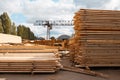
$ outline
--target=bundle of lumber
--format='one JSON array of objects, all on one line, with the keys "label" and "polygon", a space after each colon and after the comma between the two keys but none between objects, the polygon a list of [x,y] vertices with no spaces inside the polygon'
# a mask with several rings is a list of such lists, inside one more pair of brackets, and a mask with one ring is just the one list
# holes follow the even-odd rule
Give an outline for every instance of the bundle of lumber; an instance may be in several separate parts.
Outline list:
[{"label": "bundle of lumber", "polygon": [[0,72],[25,72],[38,73],[36,72],[43,73],[52,73],[57,71],[63,66],[60,63],[60,58],[57,52],[58,50],[55,49],[54,51],[54,49],[50,50],[51,49],[46,50],[48,49],[43,49],[39,50],[39,47],[34,46],[32,47],[33,46],[29,47],[19,46],[20,47],[11,46],[7,47],[9,46],[4,47],[6,46],[1,46],[0,49]]},{"label": "bundle of lumber", "polygon": [[53,52],[53,53],[58,51],[58,49],[56,48],[49,48],[45,46],[37,46],[33,45],[31,46],[17,45],[18,46],[14,45],[9,45],[5,46],[0,46],[0,53],[39,53],[43,52],[44,53],[48,53]]},{"label": "bundle of lumber", "polygon": [[0,44],[0,49],[4,48],[11,49],[58,49],[58,47],[52,46],[43,45],[39,45],[27,43],[25,44]]},{"label": "bundle of lumber", "polygon": [[76,13],[75,12],[74,21],[74,25],[75,35],[70,44],[71,54],[71,61],[73,61],[78,67],[91,66],[89,67],[100,66],[120,66],[120,11],[102,10],[95,10],[85,9],[81,9],[81,10]]},{"label": "bundle of lumber", "polygon": [[27,43],[39,45],[43,45],[54,46],[55,43],[62,43],[64,41],[62,40],[57,40],[53,39],[51,40],[23,40],[24,45],[26,43]]}]

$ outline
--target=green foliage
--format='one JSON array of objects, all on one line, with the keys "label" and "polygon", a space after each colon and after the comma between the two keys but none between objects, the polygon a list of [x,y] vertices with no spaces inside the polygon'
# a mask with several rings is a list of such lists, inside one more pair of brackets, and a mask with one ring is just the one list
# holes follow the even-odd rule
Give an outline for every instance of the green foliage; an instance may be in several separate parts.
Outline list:
[{"label": "green foliage", "polygon": [[30,29],[30,28],[27,27],[23,25],[19,25],[17,28],[17,29],[16,31],[16,27],[15,23],[12,23],[7,13],[5,12],[1,15],[0,16],[0,33],[10,34],[15,35],[21,36],[23,39],[28,39],[32,40],[36,38],[34,34]]},{"label": "green foliage", "polygon": [[3,33],[10,34],[11,33],[10,29],[11,31],[11,21],[7,13],[5,11],[0,17],[2,22],[2,26],[4,31]]},{"label": "green foliage", "polygon": [[12,35],[16,35],[17,34],[16,29],[15,23],[13,23],[11,27],[11,33]]},{"label": "green foliage", "polygon": [[0,33],[1,33],[5,32],[3,30],[1,19],[0,20]]},{"label": "green foliage", "polygon": [[28,39],[32,40],[35,39],[34,33],[30,30],[31,29],[23,25],[19,25],[17,28],[17,35],[20,36],[24,39]]},{"label": "green foliage", "polygon": [[1,15],[0,16],[0,32],[2,33],[9,34],[16,35],[17,31],[16,33],[16,28],[15,23],[12,24],[10,19],[7,13],[5,12]]},{"label": "green foliage", "polygon": [[30,33],[29,39],[32,40],[36,39],[36,38],[33,32],[31,30]]}]

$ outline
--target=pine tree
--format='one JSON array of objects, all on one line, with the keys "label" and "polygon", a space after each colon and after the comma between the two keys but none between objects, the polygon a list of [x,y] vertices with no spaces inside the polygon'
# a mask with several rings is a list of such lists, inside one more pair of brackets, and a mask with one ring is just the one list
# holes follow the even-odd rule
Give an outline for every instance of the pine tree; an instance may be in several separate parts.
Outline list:
[{"label": "pine tree", "polygon": [[1,15],[0,16],[0,33],[10,34],[14,35],[18,34],[17,35],[22,37],[24,39],[35,39],[35,35],[34,34],[30,29],[30,28],[23,25],[19,25],[17,28],[17,32],[16,29],[15,23],[11,23],[11,21],[7,13],[5,12]]},{"label": "pine tree", "polygon": [[11,31],[10,29],[12,35],[16,35],[17,34],[16,29],[15,23],[13,23],[11,27]]},{"label": "pine tree", "polygon": [[24,39],[28,39],[32,40],[35,39],[34,33],[30,30],[30,28],[23,25],[19,25],[17,28],[17,35],[22,37]]},{"label": "pine tree", "polygon": [[10,29],[11,31],[11,21],[7,13],[5,12],[1,15],[0,19],[1,18],[3,30],[4,30],[4,33],[9,34],[11,33]]},{"label": "pine tree", "polygon": [[23,29],[22,25],[19,25],[17,28],[17,35],[22,37],[23,39]]},{"label": "pine tree", "polygon": [[3,31],[2,22],[0,18],[0,33],[1,33],[5,32]]}]

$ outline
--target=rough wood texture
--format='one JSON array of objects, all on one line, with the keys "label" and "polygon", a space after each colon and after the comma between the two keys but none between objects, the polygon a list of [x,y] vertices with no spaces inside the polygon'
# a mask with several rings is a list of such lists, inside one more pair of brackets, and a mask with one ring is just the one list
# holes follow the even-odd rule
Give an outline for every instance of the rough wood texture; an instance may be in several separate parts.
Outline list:
[{"label": "rough wood texture", "polygon": [[105,78],[109,78],[109,76],[108,75],[97,72],[85,69],[82,69],[73,67],[63,66],[62,70],[71,71],[72,72],[81,73],[89,75],[102,77]]},{"label": "rough wood texture", "polygon": [[[52,73],[57,71],[63,66],[60,63],[60,59],[58,54],[57,51],[59,51],[55,49],[49,50],[51,49],[46,50],[46,49],[39,50],[39,48],[35,46],[28,47],[21,47],[23,46],[18,47],[12,46],[6,46],[6,49],[5,46],[0,46],[0,72],[24,72],[39,73],[37,72],[42,73]],[[24,48],[26,49],[24,50],[23,48]]]},{"label": "rough wood texture", "polygon": [[75,35],[73,39],[71,39],[70,43],[70,47],[71,61],[80,67],[91,66],[89,67],[102,66],[120,66],[120,11],[102,10],[96,10],[82,9],[76,13],[75,14],[74,19],[74,23]]}]

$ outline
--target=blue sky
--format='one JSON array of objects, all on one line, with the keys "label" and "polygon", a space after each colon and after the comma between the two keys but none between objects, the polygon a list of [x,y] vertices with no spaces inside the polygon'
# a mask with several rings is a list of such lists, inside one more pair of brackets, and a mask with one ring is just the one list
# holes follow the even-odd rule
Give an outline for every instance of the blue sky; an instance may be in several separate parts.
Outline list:
[{"label": "blue sky", "polygon": [[[0,0],[0,14],[4,13],[2,12],[7,12],[12,20],[13,23],[14,21],[16,25],[22,24],[27,26],[31,28],[31,30],[36,34],[34,35],[45,37],[46,35],[46,28],[45,28],[41,26],[34,26],[33,24],[36,20],[40,19],[47,20],[47,19],[54,20],[72,20],[75,12],[76,12],[80,9],[84,8],[95,9],[101,9],[116,10],[120,10],[120,0]],[[69,27],[63,27],[59,26],[60,28],[53,26],[54,27],[51,31],[52,36],[58,37],[60,35],[65,34],[70,35],[74,33],[73,28],[73,26]]]},{"label": "blue sky", "polygon": [[26,21],[26,16],[25,18],[24,14],[20,13],[13,13],[11,16],[12,21],[14,21],[16,23],[25,23]]},{"label": "blue sky", "polygon": [[59,0],[53,0],[51,1],[58,2],[59,2]]}]

